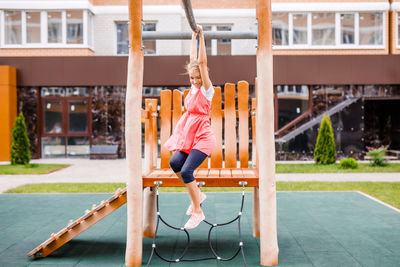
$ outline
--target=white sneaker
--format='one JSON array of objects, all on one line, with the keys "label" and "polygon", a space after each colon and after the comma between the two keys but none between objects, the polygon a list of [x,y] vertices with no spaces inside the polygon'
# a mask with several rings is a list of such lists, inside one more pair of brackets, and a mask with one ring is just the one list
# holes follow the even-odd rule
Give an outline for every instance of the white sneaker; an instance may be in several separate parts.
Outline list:
[{"label": "white sneaker", "polygon": [[[193,203],[191,202],[186,212],[186,215],[192,215],[193,211]],[[200,204],[207,198],[205,193],[201,191],[200,192]]]},{"label": "white sneaker", "polygon": [[191,217],[190,218],[187,222],[184,227],[186,229],[192,229],[198,226],[205,218],[205,216],[203,212],[199,213],[192,213]]}]

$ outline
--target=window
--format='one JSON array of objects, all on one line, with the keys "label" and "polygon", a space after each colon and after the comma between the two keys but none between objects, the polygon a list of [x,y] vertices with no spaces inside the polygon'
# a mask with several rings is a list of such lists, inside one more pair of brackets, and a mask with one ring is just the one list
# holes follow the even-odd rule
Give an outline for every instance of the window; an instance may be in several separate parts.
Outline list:
[{"label": "window", "polygon": [[[144,50],[144,54],[148,54],[146,55],[152,54],[156,54],[156,40],[144,40],[143,42]],[[143,25],[143,31],[156,31],[156,23],[152,23],[148,22]]]},{"label": "window", "polygon": [[307,13],[295,13],[297,14],[293,14],[293,44],[307,44]]},{"label": "window", "polygon": [[277,85],[276,88],[277,94],[278,108],[278,127],[279,129],[283,127],[295,119],[309,110],[309,87],[306,85]]},{"label": "window", "polygon": [[43,120],[42,129],[42,157],[72,157],[76,156],[85,157],[89,156],[90,150],[90,140],[91,132],[89,126],[91,122],[90,101],[89,87],[41,87],[42,116]]},{"label": "window", "polygon": [[5,43],[8,44],[21,44],[22,40],[22,28],[21,21],[22,23],[21,12],[19,11],[5,11]]},{"label": "window", "polygon": [[400,12],[398,13],[397,14],[397,43],[399,47],[400,45]]},{"label": "window", "polygon": [[48,24],[47,22],[48,36],[48,43],[62,43],[62,12],[48,12],[47,14],[47,18]]},{"label": "window", "polygon": [[[231,39],[221,39],[217,40],[217,54],[220,55],[231,55]],[[231,31],[233,27],[229,26],[217,26],[217,31]]]},{"label": "window", "polygon": [[[231,55],[231,39],[217,39],[219,40],[212,39],[208,39],[206,40],[205,41],[206,51],[207,55]],[[232,31],[232,26],[230,25],[202,25],[203,29],[203,31]]]},{"label": "window", "polygon": [[276,45],[288,45],[289,35],[288,13],[272,13],[272,26],[273,44]]},{"label": "window", "polygon": [[315,45],[335,45],[335,13],[312,13],[312,44]]},{"label": "window", "polygon": [[379,12],[359,12],[359,33],[360,45],[383,45],[383,13]]},{"label": "window", "polygon": [[[117,54],[125,55],[129,53],[129,39],[128,26],[127,22],[118,22],[116,23],[117,29]],[[156,54],[156,40],[144,40],[143,42],[144,50],[144,54],[148,55],[152,54]],[[143,26],[143,31],[156,31],[156,23],[154,22],[145,22]]]},{"label": "window", "polygon": [[67,44],[83,44],[83,15],[82,11],[68,11],[66,12],[67,34]]},{"label": "window", "polygon": [[[294,48],[311,49],[336,49],[347,49],[352,45],[352,49],[363,48],[383,48],[384,42],[384,26],[385,12],[379,12],[308,12],[296,13],[272,12],[272,32],[274,49],[277,46],[282,49]],[[398,14],[397,21],[397,35],[400,37],[400,19]],[[400,38],[396,41],[400,47]]]},{"label": "window", "polygon": [[5,37],[1,44],[3,46],[18,47],[16,48],[27,47],[79,47],[88,46],[91,32],[89,27],[91,16],[89,11],[81,10],[51,11],[28,11],[6,10],[4,13],[3,21],[0,21],[1,29]]},{"label": "window", "polygon": [[341,44],[354,44],[355,42],[355,18],[354,14],[342,14],[340,15],[341,39]]},{"label": "window", "polygon": [[27,43],[41,43],[41,27],[40,29],[41,23],[41,16],[40,12],[26,12],[26,25],[27,31],[26,29],[27,34],[26,39],[27,37]]}]

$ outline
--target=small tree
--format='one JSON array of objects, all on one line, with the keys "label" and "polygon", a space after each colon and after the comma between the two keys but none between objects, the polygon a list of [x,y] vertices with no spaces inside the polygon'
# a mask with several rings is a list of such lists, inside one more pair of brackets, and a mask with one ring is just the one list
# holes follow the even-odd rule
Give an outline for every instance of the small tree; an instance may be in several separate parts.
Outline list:
[{"label": "small tree", "polygon": [[336,162],[336,155],[335,142],[331,122],[328,116],[324,115],[324,116],[321,122],[315,147],[314,154],[314,159],[317,164],[332,164]]},{"label": "small tree", "polygon": [[28,164],[31,158],[30,149],[30,142],[27,135],[27,131],[24,117],[21,112],[16,119],[11,134],[12,134],[11,153],[11,165],[20,164]]}]

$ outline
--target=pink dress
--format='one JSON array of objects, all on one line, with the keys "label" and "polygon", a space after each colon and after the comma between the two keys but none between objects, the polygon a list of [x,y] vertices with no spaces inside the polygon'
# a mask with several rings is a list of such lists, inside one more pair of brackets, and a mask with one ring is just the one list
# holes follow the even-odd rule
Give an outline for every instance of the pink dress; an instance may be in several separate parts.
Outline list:
[{"label": "pink dress", "polygon": [[[178,122],[173,132],[173,133],[164,145],[169,151],[179,150],[188,154],[193,149],[199,150],[209,156],[214,149],[216,144],[216,139],[211,129],[209,117],[211,109],[211,100],[207,99],[202,90],[205,92],[203,85],[195,94],[191,93],[197,88],[192,87],[184,100],[184,105],[187,111],[182,116]],[[212,84],[209,90],[213,90]]]}]

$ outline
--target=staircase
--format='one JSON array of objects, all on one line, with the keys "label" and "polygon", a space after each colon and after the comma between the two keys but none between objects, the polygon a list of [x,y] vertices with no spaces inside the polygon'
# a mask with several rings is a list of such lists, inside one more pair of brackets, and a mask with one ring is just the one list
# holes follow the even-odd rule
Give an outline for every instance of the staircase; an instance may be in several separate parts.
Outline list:
[{"label": "staircase", "polygon": [[314,126],[320,123],[322,119],[324,114],[331,116],[349,106],[354,103],[360,99],[360,97],[351,97],[341,102],[327,111],[322,114],[321,114],[293,130],[281,137],[276,139],[275,142],[280,144],[285,143],[289,141]]}]

